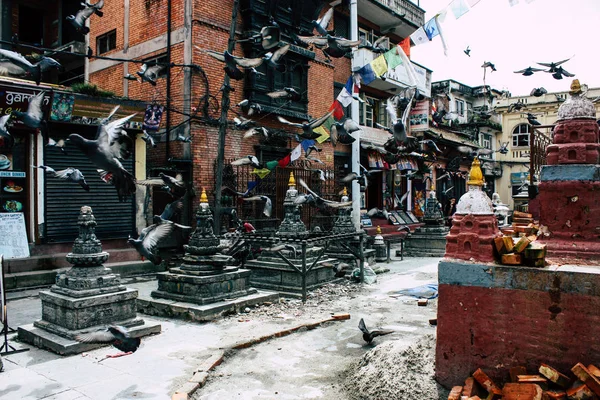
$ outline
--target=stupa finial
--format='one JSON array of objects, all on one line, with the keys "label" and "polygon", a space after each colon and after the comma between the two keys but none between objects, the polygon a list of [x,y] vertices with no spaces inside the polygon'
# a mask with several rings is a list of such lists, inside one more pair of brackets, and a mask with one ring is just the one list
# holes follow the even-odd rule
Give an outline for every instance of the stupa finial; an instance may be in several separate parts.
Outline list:
[{"label": "stupa finial", "polygon": [[469,172],[469,180],[467,181],[467,185],[476,186],[483,186],[484,184],[482,171],[480,167],[480,162],[478,158],[479,157],[475,157],[472,163],[471,168]]},{"label": "stupa finial", "polygon": [[289,187],[297,185],[296,184],[296,183],[293,171],[291,171],[290,174],[290,176],[288,184]]},{"label": "stupa finial", "polygon": [[570,94],[573,95],[577,95],[582,93],[582,90],[581,85],[578,79],[574,79],[570,87]]},{"label": "stupa finial", "polygon": [[207,197],[205,189],[203,189],[201,195],[200,199],[200,203],[204,203],[208,204],[208,197]]},{"label": "stupa finial", "polygon": [[345,186],[342,193],[343,196],[347,196],[348,194],[347,189]]}]

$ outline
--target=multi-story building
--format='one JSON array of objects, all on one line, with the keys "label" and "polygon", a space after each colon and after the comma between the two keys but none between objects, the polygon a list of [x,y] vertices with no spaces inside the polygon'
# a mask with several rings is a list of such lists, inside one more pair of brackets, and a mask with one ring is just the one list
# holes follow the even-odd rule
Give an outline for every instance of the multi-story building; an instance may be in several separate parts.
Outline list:
[{"label": "multi-story building", "polygon": [[[103,56],[133,60],[129,62],[94,59],[89,62],[89,81],[121,95],[166,107],[161,125],[164,136],[156,149],[148,149],[148,172],[153,175],[160,171],[181,172],[193,182],[193,192],[206,188],[211,202],[214,197],[215,173],[224,77],[223,64],[208,55],[206,51],[222,52],[227,49],[232,27],[235,43],[232,53],[237,56],[254,57],[264,53],[260,45],[246,40],[270,24],[271,15],[281,30],[281,40],[292,45],[283,59],[284,67],[281,72],[261,64],[256,73],[247,72],[242,80],[231,80],[229,94],[231,107],[227,114],[227,127],[223,184],[241,192],[258,179],[250,167],[231,167],[229,160],[255,154],[262,163],[283,159],[298,143],[294,138],[295,129],[278,121],[278,115],[295,122],[319,117],[327,113],[352,72],[375,58],[371,50],[363,49],[350,56],[328,60],[321,50],[301,43],[295,36],[313,36],[313,22],[331,7],[325,2],[275,2],[258,0],[220,1],[171,0],[167,4],[151,0],[127,0],[123,2],[106,2],[103,17],[91,16],[89,41]],[[291,169],[327,198],[337,198],[342,185],[339,179],[351,170],[350,146],[339,145],[335,148],[326,141],[319,155],[324,164],[316,165],[301,159],[284,168],[277,168],[260,180],[252,193],[270,196],[274,206],[273,218],[282,218],[282,202]],[[410,1],[361,0],[356,3],[358,34],[372,42],[382,35],[388,36],[385,46],[395,46],[424,24],[424,11]],[[406,73],[399,68],[367,85],[362,85],[358,119],[363,127],[365,141],[381,144],[390,137],[387,132],[374,128],[375,121],[387,125],[384,100],[409,86]],[[249,117],[275,134],[268,138],[256,136],[243,140],[244,130],[236,129],[232,121],[237,113],[247,117],[245,108],[236,106],[246,98],[255,112]],[[163,78],[155,85],[122,79],[127,74],[135,74],[143,62],[148,65],[170,63],[174,66],[163,70]],[[351,15],[348,1],[335,6],[335,12],[329,27],[338,36],[350,38]],[[364,207],[383,207],[386,176],[380,181],[376,178],[365,199]],[[266,93],[292,86],[301,95],[292,101],[270,98]],[[429,96],[430,71],[415,64],[421,92]],[[244,219],[261,218],[261,206],[244,202],[239,213]],[[223,206],[238,206],[235,195],[223,191]],[[154,206],[157,212],[164,204],[155,191]],[[176,141],[178,135],[191,136],[191,142]],[[107,48],[103,46],[106,36],[115,38]],[[321,181],[318,169],[325,171],[326,181]],[[368,167],[366,154],[361,156],[362,163]],[[310,219],[306,206],[304,219]],[[189,213],[195,203],[190,201]]]},{"label": "multi-story building", "polygon": [[[534,126],[527,120],[528,113],[534,115],[541,126],[549,126],[555,124],[559,105],[568,98],[568,89],[562,92],[548,93],[538,97],[532,96],[508,96],[498,99],[496,110],[502,117],[503,127],[499,141],[507,144],[508,151],[504,154],[497,154],[497,163],[502,167],[502,175],[498,178],[496,186],[503,202],[509,205],[510,209],[526,209],[529,198],[530,168],[530,153]],[[551,140],[551,127],[538,129],[535,135],[544,135],[547,141]],[[600,88],[593,88],[588,91],[587,96],[593,100],[600,95]],[[600,103],[596,103],[597,113],[600,113]],[[534,171],[534,184],[538,179]],[[570,81],[565,81],[566,87]],[[543,136],[540,140],[544,140]]]}]

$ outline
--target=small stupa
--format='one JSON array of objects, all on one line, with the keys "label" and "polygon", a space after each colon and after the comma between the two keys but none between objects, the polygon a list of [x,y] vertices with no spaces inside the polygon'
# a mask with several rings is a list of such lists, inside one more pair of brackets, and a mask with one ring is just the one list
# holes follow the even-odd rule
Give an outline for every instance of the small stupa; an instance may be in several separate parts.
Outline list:
[{"label": "small stupa", "polygon": [[493,240],[501,234],[498,228],[498,221],[494,213],[492,201],[482,189],[484,182],[479,160],[476,156],[472,163],[467,184],[469,189],[458,201],[455,214],[453,215],[452,226],[449,233],[446,237],[446,246],[445,257],[482,262],[494,262]]},{"label": "small stupa", "polygon": [[572,259],[600,259],[600,164],[600,130],[596,121],[596,110],[594,105],[586,96],[579,82],[576,78],[571,85],[570,97],[559,106],[557,123],[554,128],[553,144],[547,147],[546,164],[541,170],[538,199],[540,207],[540,224],[547,227],[549,235],[542,238],[547,244],[548,256]]},{"label": "small stupa", "polygon": [[425,204],[425,208],[423,216],[423,221],[425,225],[418,228],[413,232],[409,234],[404,245],[404,253],[409,256],[418,256],[443,257],[446,245],[446,236],[448,233],[448,227],[444,226],[444,216],[441,206],[436,197],[435,192],[435,187],[432,186]]}]

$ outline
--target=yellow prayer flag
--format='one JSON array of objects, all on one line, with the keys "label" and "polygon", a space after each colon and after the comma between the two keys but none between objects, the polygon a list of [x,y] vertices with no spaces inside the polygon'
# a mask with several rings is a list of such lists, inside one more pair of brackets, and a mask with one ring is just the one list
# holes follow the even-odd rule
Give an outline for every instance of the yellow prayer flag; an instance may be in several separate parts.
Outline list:
[{"label": "yellow prayer flag", "polygon": [[371,67],[377,76],[380,76],[387,72],[388,67],[384,56],[380,54],[380,56],[376,58],[370,63]]},{"label": "yellow prayer flag", "polygon": [[313,128],[313,132],[320,133],[318,134],[322,135],[315,139],[320,144],[327,140],[330,136],[328,132],[322,127],[324,126],[320,126],[314,129]]},{"label": "yellow prayer flag", "polygon": [[256,174],[262,179],[268,175],[271,171],[269,169],[265,168],[259,169],[256,168],[251,172]]}]

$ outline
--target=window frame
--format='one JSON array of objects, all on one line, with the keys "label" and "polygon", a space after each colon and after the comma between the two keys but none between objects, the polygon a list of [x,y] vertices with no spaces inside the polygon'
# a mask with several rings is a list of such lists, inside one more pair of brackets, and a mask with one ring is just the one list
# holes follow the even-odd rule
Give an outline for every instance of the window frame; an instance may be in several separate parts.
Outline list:
[{"label": "window frame", "polygon": [[[517,148],[530,148],[530,137],[531,133],[529,130],[529,124],[519,124],[514,127],[511,133],[512,143],[512,147]],[[526,140],[522,139],[526,136]],[[527,144],[521,144],[525,142]]]},{"label": "window frame", "polygon": [[[116,49],[117,39],[117,28],[109,31],[96,37],[96,54],[101,55],[99,54],[104,54]],[[102,45],[102,41],[106,40],[105,47],[106,45],[106,49],[101,49]],[[112,38],[115,42],[110,42]],[[110,46],[113,45],[113,47]]]},{"label": "window frame", "polygon": [[[464,116],[465,112],[465,100],[455,99],[455,103],[456,113],[460,116]],[[459,106],[460,104],[460,108]]]}]

